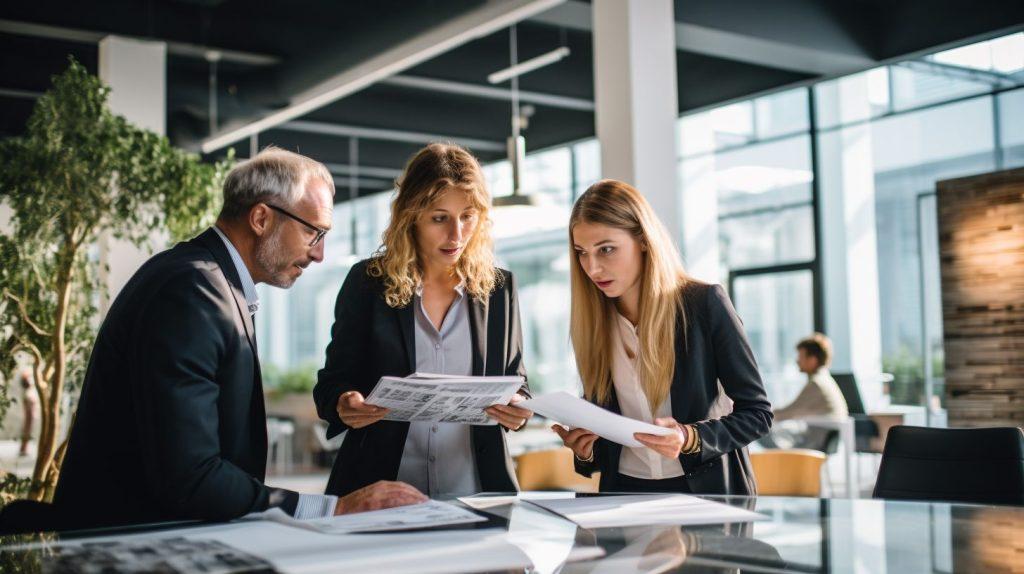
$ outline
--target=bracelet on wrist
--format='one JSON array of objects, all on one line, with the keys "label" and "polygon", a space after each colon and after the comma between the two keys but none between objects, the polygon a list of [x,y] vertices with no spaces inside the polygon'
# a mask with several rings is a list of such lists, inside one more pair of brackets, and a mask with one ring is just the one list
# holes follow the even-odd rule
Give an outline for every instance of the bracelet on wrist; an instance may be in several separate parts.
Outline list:
[{"label": "bracelet on wrist", "polygon": [[689,455],[699,452],[701,448],[701,443],[699,434],[695,425],[682,425],[686,428],[687,439],[681,450],[681,454]]}]

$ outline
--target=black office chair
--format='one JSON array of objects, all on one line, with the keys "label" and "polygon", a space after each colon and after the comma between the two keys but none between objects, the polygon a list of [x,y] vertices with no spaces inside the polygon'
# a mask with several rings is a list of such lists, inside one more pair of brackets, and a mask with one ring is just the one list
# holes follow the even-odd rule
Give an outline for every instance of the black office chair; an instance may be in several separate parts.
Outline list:
[{"label": "black office chair", "polygon": [[958,502],[990,504],[1024,505],[1024,432],[1018,427],[947,429],[906,426],[893,426],[888,434],[874,491],[874,498]]},{"label": "black office chair", "polygon": [[833,377],[837,384],[846,402],[849,416],[854,418],[855,452],[870,452],[870,439],[878,436],[878,427],[876,422],[866,415],[866,411],[854,375],[849,373],[833,373]]}]

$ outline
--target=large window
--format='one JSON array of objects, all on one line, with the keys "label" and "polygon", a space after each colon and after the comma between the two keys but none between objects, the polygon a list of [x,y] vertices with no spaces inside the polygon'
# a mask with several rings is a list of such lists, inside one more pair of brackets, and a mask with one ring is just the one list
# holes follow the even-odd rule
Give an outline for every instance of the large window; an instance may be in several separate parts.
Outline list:
[{"label": "large window", "polygon": [[[939,180],[1024,165],[1024,35],[1020,33],[820,83],[734,103],[681,117],[678,126],[679,194],[694,189],[714,194],[713,237],[717,237],[720,282],[728,285],[767,383],[770,397],[777,403],[788,401],[802,383],[793,363],[795,342],[818,327],[836,342],[836,370],[894,374],[895,380],[872,391],[872,378],[859,378],[869,408],[877,401],[936,406],[942,399],[942,321],[934,189]],[[497,259],[516,275],[519,288],[527,367],[535,390],[575,389],[578,383],[568,337],[569,265],[566,225],[571,202],[600,176],[600,149],[593,139],[528,154],[524,167],[523,192],[545,197],[540,207],[495,209],[493,217]],[[264,359],[281,367],[322,360],[338,288],[353,261],[373,253],[389,218],[390,193],[338,204],[324,264],[312,267],[291,292],[260,288],[264,303],[257,322]],[[506,161],[484,166],[489,186],[495,196],[511,194],[511,171]]]},{"label": "large window", "polygon": [[717,200],[717,228],[720,281],[728,283],[731,296],[745,322],[745,327],[773,401],[787,401],[799,386],[799,376],[793,363],[794,343],[814,330],[814,277],[815,271],[814,174],[812,167],[808,90],[800,88],[683,117],[679,124],[680,186],[683,192],[692,187],[713,192]]},{"label": "large window", "polygon": [[[821,192],[824,205],[845,207],[842,226],[825,225],[823,242],[845,247],[828,256],[843,256],[847,273],[842,289],[860,291],[849,298],[876,299],[873,307],[878,322],[849,320],[851,347],[866,340],[876,341],[879,369],[894,376],[894,381],[878,389],[880,400],[900,404],[940,406],[942,398],[943,345],[935,191],[937,181],[1023,165],[1024,115],[1024,33],[1004,37],[816,85],[815,89],[821,173],[825,174]],[[856,284],[858,270],[867,270],[877,285]],[[872,252],[857,251],[857,241],[873,246]],[[827,305],[826,313],[838,311]]]}]

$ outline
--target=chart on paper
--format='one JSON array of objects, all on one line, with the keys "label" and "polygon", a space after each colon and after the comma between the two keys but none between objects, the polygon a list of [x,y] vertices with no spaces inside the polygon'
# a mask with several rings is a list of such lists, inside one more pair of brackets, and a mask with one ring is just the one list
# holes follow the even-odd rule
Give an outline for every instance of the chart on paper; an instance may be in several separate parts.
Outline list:
[{"label": "chart on paper", "polygon": [[408,377],[382,377],[365,401],[368,404],[390,409],[383,420],[400,421],[445,422],[481,425],[493,425],[497,422],[488,416],[483,410],[492,405],[507,404],[524,383],[523,378],[518,376],[500,377],[455,377],[425,373],[416,373]]}]

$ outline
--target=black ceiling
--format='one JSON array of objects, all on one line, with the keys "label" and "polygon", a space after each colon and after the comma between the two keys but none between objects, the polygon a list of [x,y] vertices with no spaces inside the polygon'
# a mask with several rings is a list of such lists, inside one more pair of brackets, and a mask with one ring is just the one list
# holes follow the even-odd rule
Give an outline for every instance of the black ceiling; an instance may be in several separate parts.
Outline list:
[{"label": "black ceiling", "polygon": [[[250,119],[287,104],[289,97],[386,49],[488,3],[483,0],[378,0],[258,2],[239,0],[118,0],[95,2],[62,0],[4,4],[0,9],[0,60],[4,74],[0,86],[0,138],[20,134],[32,105],[31,94],[46,90],[50,76],[63,70],[69,53],[96,72],[98,47],[93,43],[34,36],[17,27],[26,23],[90,32],[121,34],[274,56],[278,63],[267,65],[222,62],[218,68],[218,107],[220,123]],[[674,0],[678,33],[727,33],[724,40],[704,45],[683,45],[677,52],[678,94],[680,112],[782,88],[951,45],[1022,29],[1024,2],[939,0]],[[509,101],[416,88],[386,82],[374,85],[299,118],[319,126],[376,129],[490,142],[491,146],[470,146],[484,162],[502,157],[499,147],[511,129]],[[568,58],[520,78],[520,90],[571,98],[584,105],[594,98],[589,4],[573,0],[517,26],[520,62],[565,44],[572,52]],[[208,134],[208,64],[203,60],[171,53],[168,57],[168,134],[174,143],[192,149]],[[407,70],[400,75],[488,87],[486,75],[509,65],[509,31],[504,30],[475,40]],[[535,111],[525,132],[529,149],[540,149],[594,135],[593,111],[532,103]],[[261,133],[258,142],[294,149],[330,164],[349,165],[349,137],[281,128]],[[383,169],[363,183],[361,194],[385,188],[388,170],[399,170],[420,143],[361,136],[358,145],[359,165]],[[801,67],[800,58],[771,60],[774,47],[813,61],[827,53],[836,68]],[[753,39],[770,49],[764,54],[743,53],[729,46],[730,38]],[[248,143],[234,144],[240,157],[248,156]]]}]

